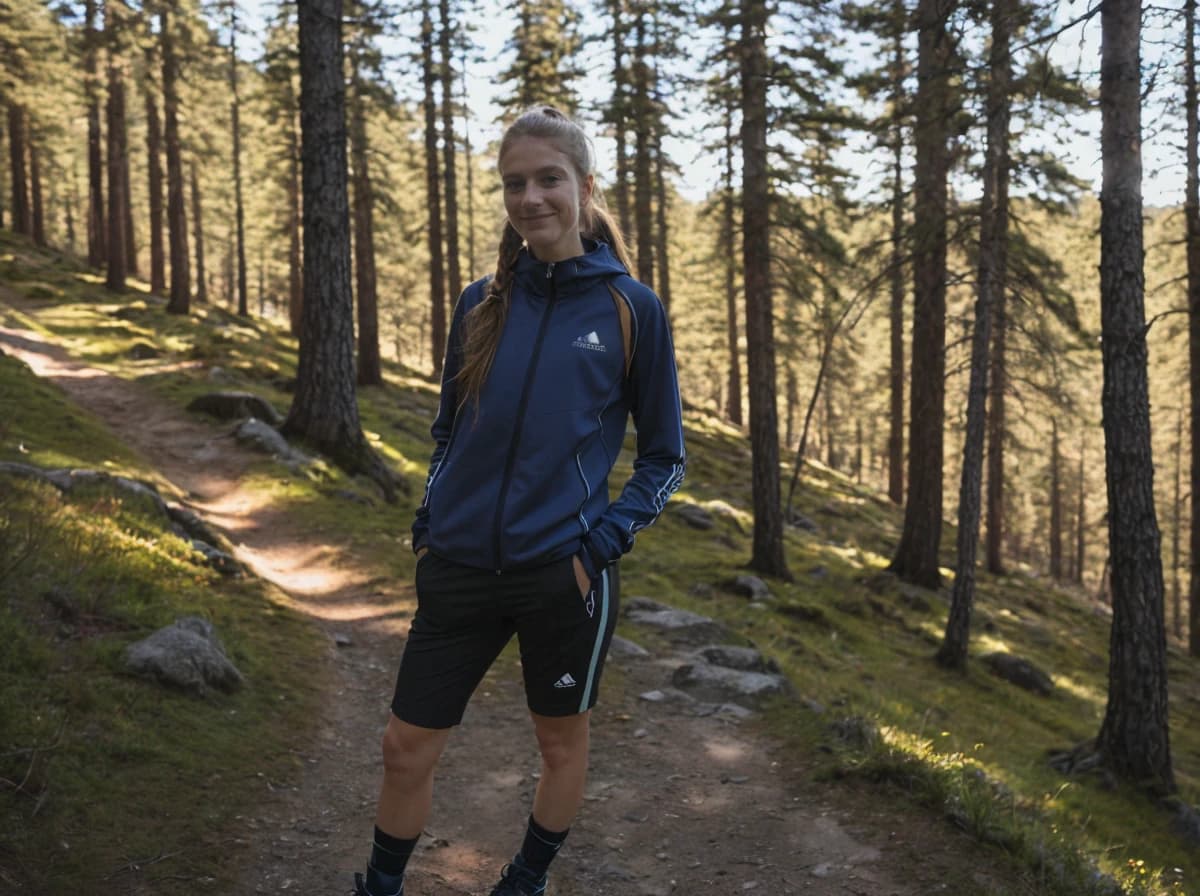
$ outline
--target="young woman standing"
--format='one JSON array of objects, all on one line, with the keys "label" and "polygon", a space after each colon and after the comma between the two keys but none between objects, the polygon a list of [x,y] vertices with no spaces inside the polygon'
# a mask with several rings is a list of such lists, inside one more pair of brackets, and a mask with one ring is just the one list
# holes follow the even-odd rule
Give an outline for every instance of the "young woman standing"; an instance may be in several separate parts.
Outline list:
[{"label": "young woman standing", "polygon": [[[588,760],[589,718],[617,615],[617,559],[633,547],[635,533],[654,522],[684,477],[685,453],[674,355],[665,311],[653,292],[629,276],[623,237],[598,200],[590,144],[581,128],[552,107],[538,107],[519,116],[502,137],[499,161],[507,217],[494,276],[468,286],[455,308],[442,379],[440,410],[431,429],[435,442],[424,498],[413,527],[418,605],[402,660],[383,744],[384,777],[367,875],[355,875],[358,896],[401,896],[404,869],[430,812],[436,764],[476,685],[515,632],[519,639],[525,691],[543,764],[524,840],[491,896],[539,896],[545,892],[548,868],[582,802]],[[630,412],[638,431],[633,475],[610,503],[607,479],[621,447]]]}]

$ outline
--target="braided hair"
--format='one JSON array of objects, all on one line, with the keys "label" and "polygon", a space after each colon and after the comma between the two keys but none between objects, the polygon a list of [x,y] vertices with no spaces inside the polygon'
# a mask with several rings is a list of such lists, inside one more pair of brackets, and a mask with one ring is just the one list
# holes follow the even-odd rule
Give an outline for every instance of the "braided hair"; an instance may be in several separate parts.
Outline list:
[{"label": "braided hair", "polygon": [[[500,241],[495,274],[488,285],[486,297],[464,318],[463,361],[456,379],[460,408],[470,402],[476,404],[494,360],[507,315],[513,270],[524,241],[512,223],[506,219]],[[590,141],[581,127],[554,107],[538,106],[523,113],[506,130],[500,145],[500,158],[516,138],[529,136],[552,140],[557,148],[567,156],[581,182],[594,172],[594,157]],[[627,270],[633,268],[628,249],[618,224],[608,212],[598,189],[594,189],[591,200],[581,210],[581,236],[607,243]]]}]

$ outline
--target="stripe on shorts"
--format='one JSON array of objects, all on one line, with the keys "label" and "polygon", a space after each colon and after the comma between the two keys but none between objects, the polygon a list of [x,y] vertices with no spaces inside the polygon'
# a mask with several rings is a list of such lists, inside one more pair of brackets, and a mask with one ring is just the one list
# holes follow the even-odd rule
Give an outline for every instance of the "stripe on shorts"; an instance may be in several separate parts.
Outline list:
[{"label": "stripe on shorts", "polygon": [[593,691],[597,669],[599,664],[607,626],[607,619],[609,611],[609,579],[607,566],[601,573],[600,580],[600,616],[592,656],[580,705],[580,712],[586,712]]}]

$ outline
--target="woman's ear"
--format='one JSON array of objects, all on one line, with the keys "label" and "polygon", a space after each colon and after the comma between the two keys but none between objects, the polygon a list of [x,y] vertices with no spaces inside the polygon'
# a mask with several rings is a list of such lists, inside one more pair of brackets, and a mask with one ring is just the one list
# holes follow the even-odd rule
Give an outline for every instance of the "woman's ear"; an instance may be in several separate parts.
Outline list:
[{"label": "woman's ear", "polygon": [[582,210],[587,207],[591,201],[593,195],[595,183],[595,178],[594,174],[589,174],[585,179],[581,185],[580,198],[580,206]]}]

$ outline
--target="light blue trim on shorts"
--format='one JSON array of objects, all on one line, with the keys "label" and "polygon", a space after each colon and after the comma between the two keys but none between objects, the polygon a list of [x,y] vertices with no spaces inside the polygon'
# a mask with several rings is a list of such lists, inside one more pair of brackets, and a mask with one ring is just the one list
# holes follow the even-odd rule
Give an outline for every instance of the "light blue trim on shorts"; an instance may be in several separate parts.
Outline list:
[{"label": "light blue trim on shorts", "polygon": [[607,620],[609,612],[609,580],[607,566],[600,574],[600,617],[593,652],[579,709],[580,713],[587,711],[594,688],[596,674],[600,661],[607,628]]}]

